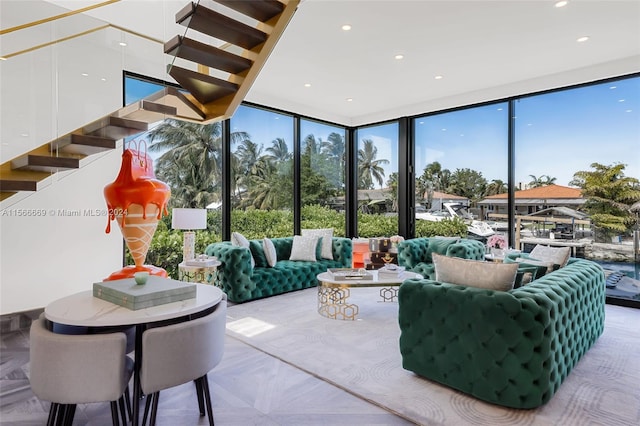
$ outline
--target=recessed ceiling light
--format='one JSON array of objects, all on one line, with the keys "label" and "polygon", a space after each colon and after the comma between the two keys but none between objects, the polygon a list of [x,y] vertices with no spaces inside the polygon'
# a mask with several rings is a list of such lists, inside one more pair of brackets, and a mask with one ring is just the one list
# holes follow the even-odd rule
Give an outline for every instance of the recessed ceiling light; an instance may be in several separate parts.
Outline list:
[{"label": "recessed ceiling light", "polygon": [[23,133],[19,136],[24,137],[29,137],[29,134],[27,133]]},{"label": "recessed ceiling light", "polygon": [[580,37],[575,41],[580,42],[585,42],[590,39],[589,38],[588,36],[584,36]]},{"label": "recessed ceiling light", "polygon": [[612,90],[617,88],[617,86],[611,86],[608,88]]},{"label": "recessed ceiling light", "polygon": [[620,103],[625,102],[625,99],[619,99],[618,102]]},{"label": "recessed ceiling light", "polygon": [[310,83],[306,83],[305,82],[304,87],[311,87],[311,84]]},{"label": "recessed ceiling light", "polygon": [[120,42],[119,45],[125,47],[123,46],[127,46],[127,43],[125,42]]},{"label": "recessed ceiling light", "polygon": [[441,131],[446,131],[447,129],[446,128],[442,128]]},{"label": "recessed ceiling light", "polygon": [[553,5],[557,8],[560,8],[566,6],[568,3],[568,1],[558,1]]},{"label": "recessed ceiling light", "polygon": [[88,73],[82,73],[81,75],[85,77],[89,76],[88,75]]},{"label": "recessed ceiling light", "polygon": [[347,103],[348,102],[352,102],[353,100],[353,98],[346,98]]},{"label": "recessed ceiling light", "polygon": [[404,58],[404,55],[400,54],[397,54],[393,57],[397,60],[400,60]]},{"label": "recessed ceiling light", "polygon": [[352,29],[352,26],[348,24],[343,24],[341,28],[343,29],[341,30],[348,31]]},{"label": "recessed ceiling light", "polygon": [[630,113],[634,110],[629,109],[625,111],[626,113]]},{"label": "recessed ceiling light", "polygon": [[101,81],[106,82],[106,78],[101,78]]},{"label": "recessed ceiling light", "polygon": [[437,75],[433,78],[437,80],[444,78],[443,77],[442,75],[441,75]]}]

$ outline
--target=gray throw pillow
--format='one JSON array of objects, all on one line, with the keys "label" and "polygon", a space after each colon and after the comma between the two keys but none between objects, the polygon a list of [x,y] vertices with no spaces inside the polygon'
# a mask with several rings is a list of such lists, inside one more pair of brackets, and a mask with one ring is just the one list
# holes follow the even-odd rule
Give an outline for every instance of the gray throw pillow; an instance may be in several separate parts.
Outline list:
[{"label": "gray throw pillow", "polygon": [[501,291],[507,291],[513,288],[519,264],[515,263],[508,264],[471,260],[441,255],[435,253],[432,255],[435,268],[435,277],[436,281],[454,284]]}]

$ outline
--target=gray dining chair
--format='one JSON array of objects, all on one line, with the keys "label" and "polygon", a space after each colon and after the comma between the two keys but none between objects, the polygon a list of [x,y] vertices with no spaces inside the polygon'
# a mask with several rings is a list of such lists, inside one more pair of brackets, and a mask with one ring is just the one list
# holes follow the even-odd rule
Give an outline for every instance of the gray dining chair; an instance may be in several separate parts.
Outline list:
[{"label": "gray dining chair", "polygon": [[113,426],[119,425],[118,404],[123,424],[126,424],[125,397],[128,398],[128,384],[133,372],[133,362],[126,354],[127,336],[122,332],[103,334],[85,334],[79,335],[59,334],[49,330],[43,314],[33,322],[30,329],[30,383],[32,391],[40,399],[51,403],[47,425],[72,425],[77,404],[101,402],[110,402]]},{"label": "gray dining chair", "polygon": [[145,331],[142,336],[142,360],[140,372],[140,380],[143,393],[147,395],[143,420],[145,425],[151,407],[150,425],[155,425],[160,391],[193,381],[195,382],[200,415],[205,416],[205,404],[210,426],[214,424],[210,393],[207,375],[221,360],[223,355],[226,323],[227,298],[225,294],[223,298],[211,313],[202,317],[174,324],[152,328]]}]

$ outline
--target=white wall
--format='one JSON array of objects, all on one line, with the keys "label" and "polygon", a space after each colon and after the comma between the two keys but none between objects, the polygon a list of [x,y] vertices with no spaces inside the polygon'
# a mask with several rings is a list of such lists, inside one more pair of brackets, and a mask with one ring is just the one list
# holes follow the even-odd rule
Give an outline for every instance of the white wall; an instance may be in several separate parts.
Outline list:
[{"label": "white wall", "polygon": [[[56,174],[45,180],[43,188],[34,193],[20,193],[0,202],[0,315],[45,307],[52,300],[72,293],[92,289],[92,285],[122,267],[123,247],[122,235],[114,222],[110,235],[105,233],[107,218],[102,211],[107,207],[103,197],[103,187],[115,179],[119,170],[122,149],[91,156],[84,160],[81,169]],[[0,158],[3,163],[119,109],[123,104],[122,72],[126,70],[166,80],[164,55],[160,44],[143,39],[134,40],[127,34],[129,45],[137,45],[134,53],[117,43],[125,36],[119,31],[109,27],[84,36],[18,55],[0,63]],[[87,17],[76,17],[69,21],[59,21],[34,30],[24,30],[2,36],[2,56],[45,42],[42,38],[56,40],[104,24]],[[2,1],[2,29],[26,23],[30,17],[52,16],[65,10],[50,10],[52,6],[44,2],[6,2]],[[75,214],[79,216],[62,215],[62,211]]]}]

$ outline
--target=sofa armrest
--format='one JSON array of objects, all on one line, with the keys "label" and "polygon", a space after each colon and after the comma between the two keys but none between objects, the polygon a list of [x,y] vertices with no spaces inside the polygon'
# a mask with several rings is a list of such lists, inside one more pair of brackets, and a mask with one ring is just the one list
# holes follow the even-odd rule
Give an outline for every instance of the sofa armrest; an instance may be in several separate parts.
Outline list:
[{"label": "sofa armrest", "polygon": [[332,237],[332,252],[334,260],[340,262],[341,266],[349,269],[352,265],[352,257],[353,253],[352,248],[352,240],[348,238],[338,237]]},{"label": "sofa armrest", "polygon": [[431,259],[429,245],[429,238],[415,238],[406,240],[399,242],[397,246],[398,254],[398,264],[412,271],[421,263],[427,262],[431,264]]},{"label": "sofa armrest", "polygon": [[212,256],[216,256],[221,263],[218,274],[218,284],[221,288],[228,296],[229,300],[243,300],[246,294],[250,294],[256,287],[252,279],[253,273],[253,269],[251,266],[251,254],[250,249],[234,246],[229,242],[217,242],[209,245],[205,250],[205,254]]},{"label": "sofa armrest", "polygon": [[450,257],[455,257],[472,260],[484,260],[486,251],[485,246],[483,243],[477,240],[469,239],[461,239],[448,247],[445,254]]}]

